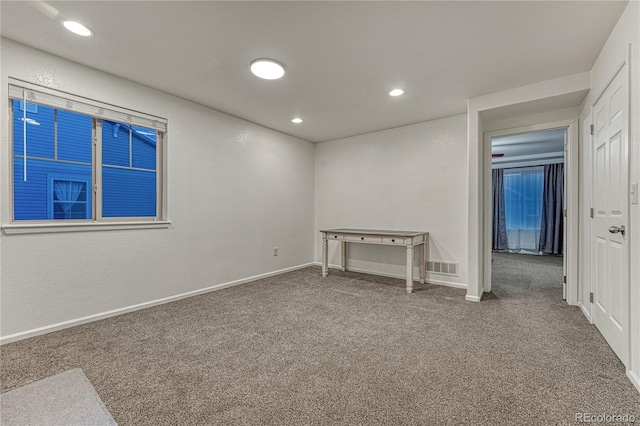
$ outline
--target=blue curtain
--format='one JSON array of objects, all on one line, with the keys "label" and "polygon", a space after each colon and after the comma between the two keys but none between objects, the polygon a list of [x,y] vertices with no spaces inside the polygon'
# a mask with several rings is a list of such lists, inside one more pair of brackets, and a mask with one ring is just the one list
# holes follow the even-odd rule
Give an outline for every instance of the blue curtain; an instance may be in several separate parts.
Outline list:
[{"label": "blue curtain", "polygon": [[505,202],[503,176],[503,169],[493,169],[492,174],[493,202],[492,233],[492,250],[506,250],[508,247],[508,243],[505,210]]},{"label": "blue curtain", "polygon": [[564,164],[558,164],[544,165],[544,180],[543,203],[541,225],[541,231],[538,250],[547,254],[563,254],[563,226],[564,222],[563,213],[564,208],[563,204],[564,196]]}]

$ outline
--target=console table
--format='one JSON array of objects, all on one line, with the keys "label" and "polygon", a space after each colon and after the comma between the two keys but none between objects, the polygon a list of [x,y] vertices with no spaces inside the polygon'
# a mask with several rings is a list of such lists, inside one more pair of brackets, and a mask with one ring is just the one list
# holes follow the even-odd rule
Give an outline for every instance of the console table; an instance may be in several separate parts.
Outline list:
[{"label": "console table", "polygon": [[340,228],[338,229],[328,229],[320,230],[322,237],[322,277],[328,277],[328,240],[341,242],[341,267],[342,271],[347,271],[347,251],[348,243],[356,243],[401,246],[406,248],[407,255],[406,266],[406,287],[407,293],[413,292],[413,267],[414,247],[418,246],[420,263],[419,264],[420,283],[424,283],[426,275],[426,262],[428,247],[428,232],[375,230],[361,229]]}]

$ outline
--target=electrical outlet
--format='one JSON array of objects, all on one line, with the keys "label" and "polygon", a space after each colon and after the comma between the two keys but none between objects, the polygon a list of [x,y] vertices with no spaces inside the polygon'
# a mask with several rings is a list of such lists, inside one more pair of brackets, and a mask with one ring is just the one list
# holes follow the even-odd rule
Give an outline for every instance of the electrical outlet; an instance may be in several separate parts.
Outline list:
[{"label": "electrical outlet", "polygon": [[276,256],[278,256],[278,247],[274,247],[273,251],[273,255]]}]

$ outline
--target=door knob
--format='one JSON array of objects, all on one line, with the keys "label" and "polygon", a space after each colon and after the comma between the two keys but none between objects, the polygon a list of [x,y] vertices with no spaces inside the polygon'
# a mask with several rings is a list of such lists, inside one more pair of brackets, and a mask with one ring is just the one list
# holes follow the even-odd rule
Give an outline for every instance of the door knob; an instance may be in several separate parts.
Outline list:
[{"label": "door knob", "polygon": [[612,226],[609,228],[609,232],[614,234],[619,233],[621,233],[624,237],[625,233],[625,226],[623,225],[619,227],[617,226]]}]

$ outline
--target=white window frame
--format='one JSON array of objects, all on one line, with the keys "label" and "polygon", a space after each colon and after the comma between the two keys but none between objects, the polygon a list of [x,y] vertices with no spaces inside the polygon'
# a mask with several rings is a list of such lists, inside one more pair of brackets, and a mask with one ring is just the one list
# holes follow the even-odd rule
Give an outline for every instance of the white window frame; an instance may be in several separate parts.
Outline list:
[{"label": "white window frame", "polygon": [[[167,119],[85,98],[15,79],[9,77],[8,116],[8,174],[4,179],[8,184],[7,208],[2,207],[2,230],[6,235],[17,234],[136,229],[150,229],[167,228],[171,225],[167,215]],[[14,220],[14,164],[13,115],[12,99],[22,100],[87,115],[93,117],[93,126],[92,130],[94,159],[93,164],[93,182],[95,186],[93,193],[92,219],[84,220]],[[102,118],[127,124],[155,129],[157,134],[156,143],[156,217],[132,217],[102,218],[102,135],[101,128]]]}]

